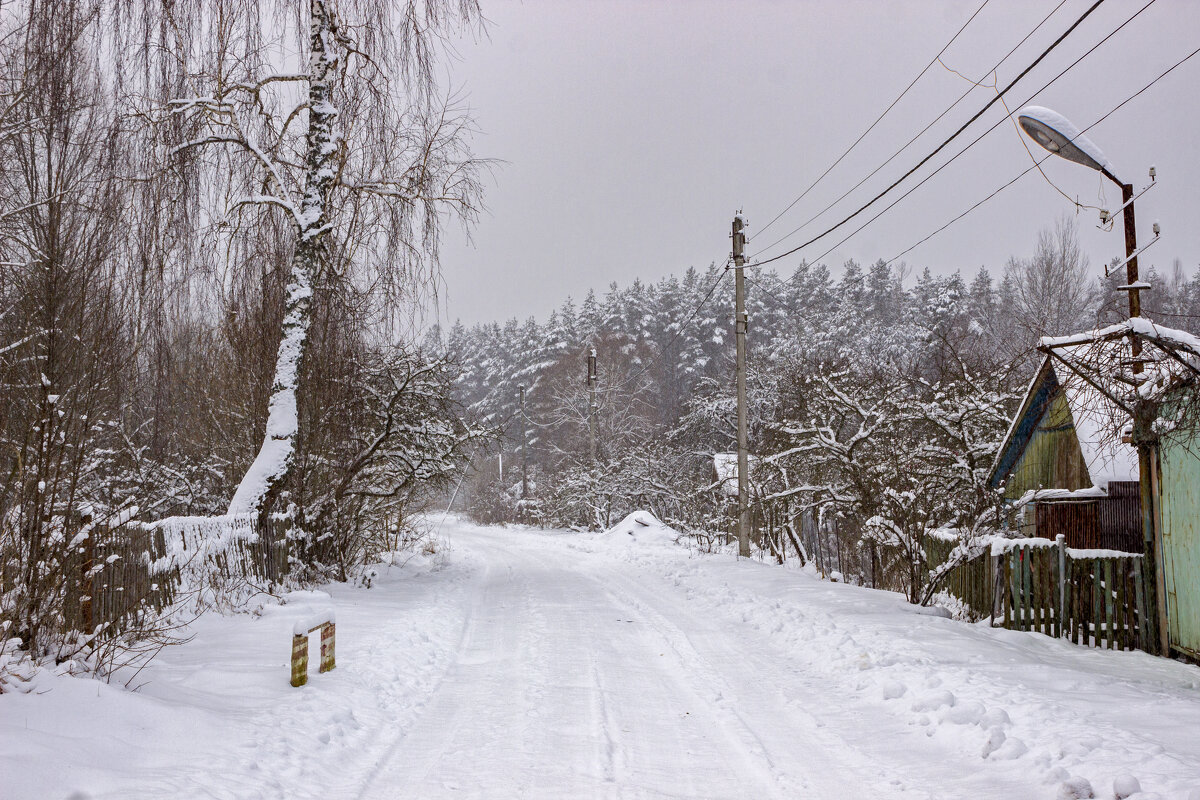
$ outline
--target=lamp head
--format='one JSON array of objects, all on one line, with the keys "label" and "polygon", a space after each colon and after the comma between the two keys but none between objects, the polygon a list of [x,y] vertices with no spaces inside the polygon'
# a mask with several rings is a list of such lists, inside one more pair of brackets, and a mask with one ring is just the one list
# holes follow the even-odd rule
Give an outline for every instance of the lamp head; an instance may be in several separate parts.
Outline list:
[{"label": "lamp head", "polygon": [[1023,130],[1043,148],[1070,161],[1086,166],[1111,176],[1111,165],[1101,150],[1085,136],[1068,120],[1056,112],[1040,106],[1029,106],[1018,112],[1018,121]]}]

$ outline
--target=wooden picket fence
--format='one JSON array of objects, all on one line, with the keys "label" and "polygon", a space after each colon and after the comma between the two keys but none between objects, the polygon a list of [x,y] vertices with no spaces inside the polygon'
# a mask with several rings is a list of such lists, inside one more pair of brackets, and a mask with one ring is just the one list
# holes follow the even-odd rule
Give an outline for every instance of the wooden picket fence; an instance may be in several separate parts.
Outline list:
[{"label": "wooden picket fence", "polygon": [[[944,588],[967,606],[973,619],[991,618],[993,625],[1067,639],[1081,645],[1124,650],[1143,649],[1152,645],[1140,554],[1101,550],[1082,550],[1065,547],[1063,540],[1033,539],[993,539],[989,548],[982,554],[954,567],[944,578]],[[925,547],[931,571],[946,561],[954,544],[932,538]]]},{"label": "wooden picket fence", "polygon": [[1004,628],[1040,632],[1050,636],[1067,638],[1077,644],[1110,649],[1144,649],[1150,642],[1140,555],[1099,550],[1075,550],[1045,539],[1009,540],[997,558],[997,611]]},{"label": "wooden picket fence", "polygon": [[70,551],[64,565],[65,595],[63,607],[70,627],[82,631],[103,630],[106,636],[116,635],[138,624],[141,614],[162,611],[178,601],[181,591],[202,590],[224,581],[279,582],[288,572],[288,552],[284,521],[270,521],[265,526],[251,518],[175,517],[149,523],[133,521],[110,527],[102,524],[87,525],[86,536]]},{"label": "wooden picket fence", "polygon": [[[993,569],[990,554],[986,551],[951,569],[942,581],[942,588],[965,605],[972,620],[981,619],[990,615],[993,605]],[[931,571],[943,565],[950,558],[956,543],[947,539],[931,536],[925,543],[927,563]]]}]

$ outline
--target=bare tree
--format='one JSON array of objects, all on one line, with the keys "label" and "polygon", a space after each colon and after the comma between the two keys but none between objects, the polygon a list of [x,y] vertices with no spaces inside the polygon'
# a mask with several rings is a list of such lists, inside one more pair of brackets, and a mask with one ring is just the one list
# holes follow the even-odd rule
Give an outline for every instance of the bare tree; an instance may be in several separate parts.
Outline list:
[{"label": "bare tree", "polygon": [[6,83],[14,86],[36,76],[36,91],[22,91],[19,105],[9,110],[7,135],[0,139],[0,193],[4,197],[0,241],[0,382],[4,401],[0,406],[0,440],[5,451],[0,486],[0,562],[6,594],[3,604],[28,647],[45,651],[56,644],[44,634],[62,632],[64,584],[61,573],[65,557],[73,545],[70,527],[98,496],[96,467],[119,411],[119,387],[132,359],[125,295],[114,258],[123,198],[117,175],[122,138],[115,128],[111,98],[102,91],[97,76],[98,49],[93,36],[96,4],[70,1],[53,7],[34,3],[23,8],[21,52],[6,54]]},{"label": "bare tree", "polygon": [[1094,319],[1100,298],[1097,284],[1090,270],[1090,264],[1079,243],[1076,222],[1072,216],[1062,216],[1052,229],[1043,229],[1039,234],[1036,252],[1030,259],[1011,258],[1005,269],[1005,300],[1009,302],[1015,330],[1019,331],[1033,343],[1040,337],[1072,331]]}]

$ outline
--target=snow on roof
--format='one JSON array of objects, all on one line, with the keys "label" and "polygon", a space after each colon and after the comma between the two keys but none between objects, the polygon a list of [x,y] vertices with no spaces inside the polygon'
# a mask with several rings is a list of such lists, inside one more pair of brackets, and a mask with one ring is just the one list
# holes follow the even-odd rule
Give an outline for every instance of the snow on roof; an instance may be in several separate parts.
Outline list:
[{"label": "snow on roof", "polygon": [[1049,489],[1029,490],[1014,502],[1014,507],[1020,507],[1036,501],[1088,501],[1107,496],[1107,492],[1097,487],[1092,487],[1078,490],[1056,489]]},{"label": "snow on roof", "polygon": [[[1070,409],[1076,433],[1093,486],[1105,489],[1111,481],[1138,481],[1139,467],[1136,447],[1121,440],[1123,432],[1130,420],[1128,414],[1097,388],[1060,362],[1054,360],[1053,367]],[[1126,341],[1113,342],[1113,359],[1120,356],[1119,351]]]},{"label": "snow on roof", "polygon": [[[1135,392],[1146,399],[1171,391],[1181,381],[1191,381],[1200,367],[1200,338],[1184,331],[1162,326],[1145,317],[1135,317],[1105,327],[1066,336],[1041,338],[1040,349],[1053,352],[1055,373],[1065,390],[1084,457],[1094,485],[1105,486],[1112,480],[1138,480],[1136,448],[1120,441],[1121,430],[1129,424],[1129,414],[1096,386],[1089,383],[1061,361],[1070,362],[1089,374],[1093,382],[1106,383],[1105,390],[1128,408],[1136,398],[1127,385],[1115,379],[1111,374],[1130,362],[1129,337],[1133,333],[1144,343],[1151,343],[1157,350],[1143,351],[1144,378]],[[1162,357],[1146,357],[1159,352]]]},{"label": "snow on roof", "polygon": [[1042,337],[1039,348],[1046,351],[1052,350],[1069,360],[1073,358],[1085,364],[1089,358],[1094,365],[1128,363],[1128,352],[1125,362],[1113,361],[1117,342],[1127,342],[1130,335],[1136,335],[1141,342],[1153,345],[1153,351],[1143,351],[1142,359],[1144,375],[1134,394],[1128,387],[1114,383],[1111,390],[1114,395],[1128,401],[1123,403],[1128,407],[1140,397],[1144,399],[1160,399],[1183,383],[1193,383],[1200,372],[1200,338],[1188,332],[1159,325],[1146,317],[1135,317],[1115,324],[1082,333],[1058,337]]},{"label": "snow on roof", "polygon": [[1066,336],[1054,337],[1042,337],[1039,344],[1043,348],[1052,348],[1091,343],[1120,338],[1134,333],[1142,338],[1183,350],[1200,357],[1200,338],[1188,332],[1163,326],[1143,316],[1127,319],[1105,327]]},{"label": "snow on roof", "polygon": [[[1129,415],[1108,396],[1057,358],[1048,356],[1028,387],[1024,399],[1005,436],[994,466],[991,481],[997,481],[1005,476],[1002,471],[1015,467],[1014,456],[1007,456],[1024,418],[1036,424],[1029,414],[1045,414],[1046,404],[1034,409],[1034,400],[1039,391],[1046,392],[1045,380],[1053,380],[1065,396],[1083,459],[1093,486],[1106,491],[1109,483],[1115,481],[1138,481],[1139,469],[1136,447],[1122,441],[1124,431],[1130,422]],[[1067,361],[1116,363],[1128,356],[1128,340],[1123,338],[1109,339],[1098,342],[1089,333],[1070,337],[1044,338],[1042,344],[1052,343],[1057,353]],[[1084,346],[1090,349],[1090,358],[1074,358],[1079,354]],[[1121,388],[1112,387],[1112,392],[1120,397]],[[1014,444],[1023,449],[1029,442],[1023,441]],[[1102,348],[1097,359],[1096,346]],[[1026,426],[1031,435],[1033,427]]]},{"label": "snow on roof", "polygon": [[[729,496],[738,496],[738,458],[737,453],[714,453],[713,458],[713,464],[717,479],[721,486],[721,492]],[[748,474],[753,476],[756,456],[748,455]]]}]

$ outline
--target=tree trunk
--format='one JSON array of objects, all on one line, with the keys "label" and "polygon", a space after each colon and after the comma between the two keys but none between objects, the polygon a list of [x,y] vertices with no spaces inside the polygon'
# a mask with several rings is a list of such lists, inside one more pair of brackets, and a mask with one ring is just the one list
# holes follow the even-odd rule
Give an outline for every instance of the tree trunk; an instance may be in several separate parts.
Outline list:
[{"label": "tree trunk", "polygon": [[327,0],[310,0],[310,76],[308,96],[309,125],[306,136],[305,183],[296,221],[297,235],[286,293],[286,305],[264,440],[255,460],[242,479],[229,506],[229,514],[268,514],[294,465],[298,425],[297,395],[310,324],[313,280],[320,267],[327,224],[327,198],[335,176],[334,162],[340,145],[336,127],[337,109],[332,103],[332,81],[337,65],[336,25]]}]

